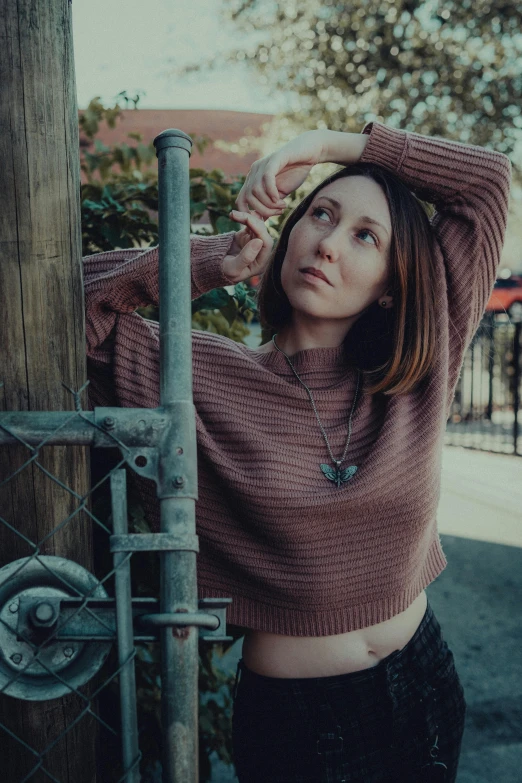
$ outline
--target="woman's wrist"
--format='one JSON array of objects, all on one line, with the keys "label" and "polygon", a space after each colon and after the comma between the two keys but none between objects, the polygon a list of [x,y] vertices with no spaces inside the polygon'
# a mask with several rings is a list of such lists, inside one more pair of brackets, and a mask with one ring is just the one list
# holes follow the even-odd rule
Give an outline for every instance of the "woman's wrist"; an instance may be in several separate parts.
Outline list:
[{"label": "woman's wrist", "polygon": [[323,130],[324,138],[322,148],[320,163],[335,163],[341,165],[345,165],[357,162],[360,158],[369,140],[369,135],[354,133]]}]

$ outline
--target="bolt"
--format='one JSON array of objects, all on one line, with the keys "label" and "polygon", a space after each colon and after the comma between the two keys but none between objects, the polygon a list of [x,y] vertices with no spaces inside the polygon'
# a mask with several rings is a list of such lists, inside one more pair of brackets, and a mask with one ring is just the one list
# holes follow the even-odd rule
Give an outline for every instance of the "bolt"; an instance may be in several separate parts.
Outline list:
[{"label": "bolt", "polygon": [[40,602],[36,607],[35,612],[35,616],[38,621],[43,623],[48,622],[53,618],[55,613],[54,608],[51,604],[44,602]]},{"label": "bolt", "polygon": [[14,663],[18,665],[19,664],[22,662],[22,655],[20,654],[13,654],[10,658],[13,662]]},{"label": "bolt", "polygon": [[67,647],[63,648],[63,653],[65,657],[70,658],[74,653],[74,649],[71,647]]},{"label": "bolt", "polygon": [[102,424],[104,428],[109,429],[113,429],[116,423],[114,418],[112,417],[105,417]]},{"label": "bolt", "polygon": [[185,626],[180,627],[172,627],[172,637],[180,639],[186,639],[189,637],[189,633],[190,629]]},{"label": "bolt", "polygon": [[172,481],[172,485],[176,488],[184,487],[183,486],[185,482],[183,476],[178,476]]},{"label": "bolt", "polygon": [[15,603],[10,604],[9,606],[9,610],[11,613],[15,613],[18,612],[18,604],[14,602]]}]

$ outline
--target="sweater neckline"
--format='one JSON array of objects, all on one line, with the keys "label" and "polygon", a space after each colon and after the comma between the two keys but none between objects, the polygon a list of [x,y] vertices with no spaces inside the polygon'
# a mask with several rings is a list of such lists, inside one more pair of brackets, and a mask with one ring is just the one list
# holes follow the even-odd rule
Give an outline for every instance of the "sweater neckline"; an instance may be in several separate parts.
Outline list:
[{"label": "sweater neckline", "polygon": [[[345,356],[345,347],[343,343],[339,346],[331,347],[322,347],[303,349],[298,351],[289,357],[296,370],[337,369],[348,369],[350,365]],[[274,348],[268,352],[259,351],[259,349],[247,348],[255,360],[261,365],[275,369],[281,368],[282,369],[287,368],[291,371],[287,360],[283,353]]]}]

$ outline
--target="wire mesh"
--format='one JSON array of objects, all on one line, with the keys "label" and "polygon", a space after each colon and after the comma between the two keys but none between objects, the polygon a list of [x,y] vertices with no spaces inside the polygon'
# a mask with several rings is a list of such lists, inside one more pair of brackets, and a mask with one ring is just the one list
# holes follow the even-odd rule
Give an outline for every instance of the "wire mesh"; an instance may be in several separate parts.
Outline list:
[{"label": "wire mesh", "polygon": [[[0,611],[0,633],[18,647],[23,646],[23,652],[16,652],[6,659],[5,650],[0,650],[3,677],[0,692],[3,696],[31,689],[31,679],[41,688],[34,692],[40,701],[42,681],[49,692],[49,698],[53,698],[53,690],[76,695],[79,707],[76,716],[66,727],[52,736],[43,748],[36,748],[0,721],[0,731],[9,737],[27,759],[27,770],[20,783],[33,779],[37,773],[56,783],[63,783],[46,766],[46,757],[64,742],[67,736],[78,723],[88,717],[96,723],[100,736],[99,747],[107,742],[112,749],[122,741],[118,702],[114,697],[123,668],[134,662],[137,652],[137,645],[123,663],[118,664],[114,646],[110,649],[110,641],[116,642],[114,626],[106,622],[90,608],[89,601],[104,592],[114,597],[115,566],[104,568],[104,572],[96,574],[91,589],[82,589],[60,569],[53,567],[54,559],[42,553],[53,537],[67,525],[73,524],[84,513],[99,532],[97,548],[101,546],[100,535],[105,538],[105,551],[109,552],[109,536],[113,533],[109,524],[88,507],[93,494],[105,484],[114,472],[124,467],[130,450],[115,436],[111,435],[121,454],[115,465],[82,496],[43,466],[39,456],[51,436],[32,446],[3,423],[0,416],[0,429],[9,434],[27,453],[27,459],[9,475],[0,481],[0,492],[16,477],[21,475],[32,465],[74,499],[75,509],[65,518],[57,521],[52,530],[35,541],[25,535],[16,521],[0,516],[0,523],[22,541],[27,550],[27,556],[11,564],[7,580],[0,584],[0,598],[2,589],[7,599]],[[47,594],[57,591],[80,600],[79,608],[49,628],[41,642],[22,630],[18,619],[20,601],[7,595],[11,589],[19,599],[17,584],[24,589],[24,580],[37,562],[39,572],[46,575]],[[82,647],[86,650],[86,642],[60,641],[56,638],[68,623],[83,612],[106,630],[106,648],[105,661],[93,680],[78,686],[73,684],[67,675],[68,659],[78,658]],[[131,766],[124,770],[112,753],[109,766],[101,763],[101,779],[109,783],[130,780],[129,774],[140,766],[140,753]],[[77,417],[84,420],[85,427],[99,427],[82,412],[80,397],[88,382],[77,391],[69,389],[74,401],[74,410],[68,420]],[[119,557],[119,568],[125,568],[134,555],[129,553]],[[107,691],[104,708],[100,709],[100,697]],[[51,647],[56,650],[50,663],[48,652]],[[58,666],[58,646],[64,658]],[[100,569],[100,558],[95,565]]]}]

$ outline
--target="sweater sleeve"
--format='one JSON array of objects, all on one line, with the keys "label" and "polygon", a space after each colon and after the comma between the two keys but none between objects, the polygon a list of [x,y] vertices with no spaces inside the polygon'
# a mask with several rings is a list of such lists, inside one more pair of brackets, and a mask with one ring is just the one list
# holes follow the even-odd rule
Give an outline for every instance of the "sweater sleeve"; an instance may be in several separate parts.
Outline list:
[{"label": "sweater sleeve", "polygon": [[[83,257],[87,353],[88,358],[98,365],[110,364],[112,360],[112,343],[111,334],[116,327],[123,333],[119,335],[125,342],[131,342],[139,336],[141,348],[145,356],[149,350],[157,351],[157,337],[154,329],[144,329],[144,320],[135,310],[139,307],[159,304],[159,262],[158,245],[144,250],[139,248],[116,250]],[[222,263],[232,244],[234,231],[219,235],[207,236],[191,234],[190,239],[191,271],[191,299],[195,298],[212,289],[234,284],[222,273]],[[148,334],[153,345],[143,344],[143,337]]]},{"label": "sweater sleeve", "polygon": [[362,131],[370,137],[360,161],[374,162],[398,175],[419,199],[434,205],[435,211],[431,223],[444,259],[450,323],[450,348],[455,359],[455,353],[462,357],[480,323],[493,288],[505,238],[511,178],[511,162],[505,154],[480,147],[391,128],[379,122],[369,122]]}]

